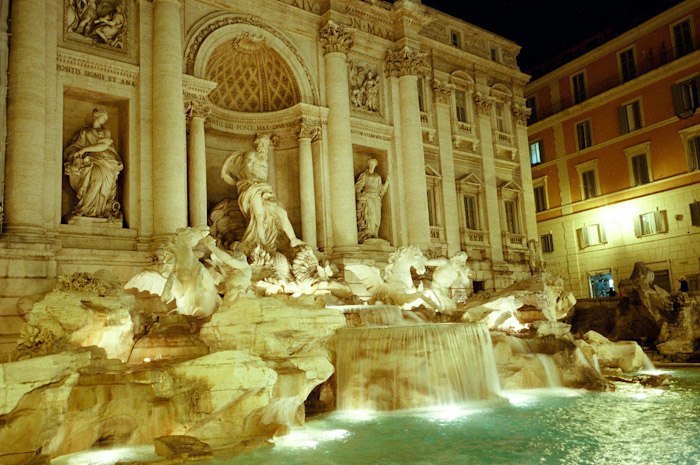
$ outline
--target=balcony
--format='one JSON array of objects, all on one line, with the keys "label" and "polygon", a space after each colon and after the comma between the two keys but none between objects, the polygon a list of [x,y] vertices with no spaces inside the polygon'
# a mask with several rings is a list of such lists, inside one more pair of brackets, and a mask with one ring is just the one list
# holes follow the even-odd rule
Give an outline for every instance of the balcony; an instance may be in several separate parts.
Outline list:
[{"label": "balcony", "polygon": [[[682,58],[700,49],[700,37],[693,38],[693,46],[688,50],[679,51],[669,47],[663,47],[659,46],[655,52],[651,49],[638,51],[636,63],[636,77],[635,77],[624,82],[616,67],[616,73],[594,83],[589,83],[586,87],[586,100],[590,99],[605,92],[628,82],[631,82],[644,75],[667,64]],[[575,102],[571,96],[552,103],[552,108],[538,108],[537,122],[582,102]],[[571,60],[576,57],[570,57]]]},{"label": "balcony", "polygon": [[504,246],[510,248],[522,248],[522,249],[526,248],[526,236],[523,234],[516,234],[505,232],[503,233],[504,239]]},{"label": "balcony", "polygon": [[446,242],[445,232],[445,228],[440,226],[430,226],[430,232],[431,242],[435,242],[442,243]]}]

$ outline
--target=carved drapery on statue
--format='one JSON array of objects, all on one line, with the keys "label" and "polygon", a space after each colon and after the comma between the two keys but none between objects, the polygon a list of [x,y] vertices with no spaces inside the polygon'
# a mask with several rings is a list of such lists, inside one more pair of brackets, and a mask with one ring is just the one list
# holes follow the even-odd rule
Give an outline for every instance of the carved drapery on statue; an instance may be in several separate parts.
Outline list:
[{"label": "carved drapery on statue", "polygon": [[126,6],[123,0],[68,0],[65,7],[65,31],[74,38],[82,39],[84,41],[100,44],[120,50],[125,48],[127,28]]},{"label": "carved drapery on statue", "polygon": [[93,122],[78,131],[71,140],[64,152],[64,171],[77,198],[77,203],[73,208],[68,219],[69,224],[79,217],[105,218],[111,221],[122,221],[121,206],[117,199],[117,178],[123,167],[122,161],[115,148],[110,131],[103,126],[107,122],[108,116],[105,112],[95,109],[92,114]]},{"label": "carved drapery on statue", "polygon": [[221,173],[224,181],[230,185],[235,185],[239,193],[238,203],[240,211],[247,222],[246,230],[241,240],[241,250],[248,255],[257,245],[273,255],[277,249],[280,230],[288,240],[291,247],[299,246],[303,242],[297,238],[284,208],[277,198],[272,188],[267,182],[268,168],[268,148],[271,141],[270,136],[264,135],[256,138],[255,143],[255,150],[244,152],[237,152],[228,157],[222,167]]},{"label": "carved drapery on statue", "polygon": [[377,238],[381,221],[381,207],[382,199],[388,189],[389,181],[383,183],[380,175],[374,171],[378,163],[377,160],[372,158],[368,161],[368,165],[367,169],[358,175],[355,186],[357,205],[358,241],[361,243],[370,238]]}]

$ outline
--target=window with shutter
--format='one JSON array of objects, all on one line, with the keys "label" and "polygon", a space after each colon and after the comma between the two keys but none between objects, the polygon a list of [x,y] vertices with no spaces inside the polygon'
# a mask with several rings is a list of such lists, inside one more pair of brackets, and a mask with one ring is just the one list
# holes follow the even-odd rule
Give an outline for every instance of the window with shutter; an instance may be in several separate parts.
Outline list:
[{"label": "window with shutter", "polygon": [[547,198],[546,189],[544,185],[534,186],[534,194],[535,200],[536,212],[541,212],[547,210]]},{"label": "window with shutter", "polygon": [[633,185],[636,186],[643,184],[649,183],[650,179],[648,167],[647,156],[646,154],[634,155],[630,160],[632,169],[632,173]]},{"label": "window with shutter", "polygon": [[520,230],[519,225],[516,202],[512,200],[504,200],[504,205],[506,220],[506,227],[508,232],[512,234],[519,234]]},{"label": "window with shutter", "polygon": [[618,111],[618,117],[621,134],[625,134],[636,130],[642,127],[641,109],[639,100],[635,101],[621,106]]},{"label": "window with shutter", "polygon": [[674,108],[674,113],[681,118],[687,118],[693,115],[695,111],[700,105],[700,98],[697,91],[700,89],[700,76],[697,76],[691,79],[672,85],[672,93]]},{"label": "window with shutter", "polygon": [[689,142],[690,167],[691,170],[696,170],[700,169],[700,136],[697,136],[690,139]]},{"label": "window with shutter", "polygon": [[700,227],[700,201],[696,201],[688,205],[690,206],[689,207],[691,216],[691,224],[694,226]]},{"label": "window with shutter", "polygon": [[550,233],[540,236],[541,248],[541,249],[543,253],[550,253],[554,252],[554,250],[553,237],[551,233]]},{"label": "window with shutter", "polygon": [[587,97],[584,75],[582,72],[571,77],[573,96],[574,103],[579,103],[584,101]]},{"label": "window with shutter", "polygon": [[635,220],[634,228],[636,237],[640,237],[668,232],[668,222],[666,210],[658,211],[648,212],[638,216]]},{"label": "window with shutter", "polygon": [[466,229],[473,230],[479,230],[478,214],[477,209],[477,201],[475,196],[467,195],[469,196],[464,196],[465,220],[465,225]]},{"label": "window with shutter", "polygon": [[530,143],[530,147],[531,165],[535,165],[543,162],[543,142],[540,140]]},{"label": "window with shutter", "polygon": [[591,132],[590,121],[584,121],[576,125],[578,149],[580,150],[584,150],[592,145]]},{"label": "window with shutter", "polygon": [[597,192],[595,174],[594,170],[589,170],[581,173],[581,177],[583,194],[583,199],[588,199],[596,196]]},{"label": "window with shutter", "polygon": [[455,93],[456,117],[458,122],[468,123],[467,112],[466,95],[465,91],[457,90]]},{"label": "window with shutter", "polygon": [[675,51],[676,58],[686,55],[694,50],[693,44],[692,33],[689,18],[674,25],[672,29],[673,31],[673,36]]},{"label": "window with shutter", "polygon": [[604,228],[597,224],[585,226],[577,230],[577,234],[579,241],[579,247],[583,249],[590,246],[598,245],[607,243],[607,240]]},{"label": "window with shutter", "polygon": [[624,51],[619,54],[619,62],[620,66],[621,78],[622,82],[626,82],[633,79],[637,77],[637,73],[636,64],[634,58],[634,50],[630,48]]}]

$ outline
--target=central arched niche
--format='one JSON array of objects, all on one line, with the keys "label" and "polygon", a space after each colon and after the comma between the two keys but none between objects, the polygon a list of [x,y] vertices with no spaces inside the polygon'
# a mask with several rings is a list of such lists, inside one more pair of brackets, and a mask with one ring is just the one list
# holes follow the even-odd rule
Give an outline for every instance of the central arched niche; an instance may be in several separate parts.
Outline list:
[{"label": "central arched niche", "polygon": [[244,33],[217,46],[211,54],[205,68],[205,78],[219,84],[209,95],[210,101],[218,107],[235,112],[252,113],[262,113],[289,108],[300,102],[300,91],[290,67],[277,51],[268,46],[264,37]]}]

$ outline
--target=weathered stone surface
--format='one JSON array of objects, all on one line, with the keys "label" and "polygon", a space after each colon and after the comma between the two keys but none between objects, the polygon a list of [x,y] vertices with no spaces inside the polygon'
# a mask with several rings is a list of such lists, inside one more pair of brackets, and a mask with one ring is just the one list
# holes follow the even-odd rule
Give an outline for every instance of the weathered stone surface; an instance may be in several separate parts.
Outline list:
[{"label": "weathered stone surface", "polygon": [[156,454],[169,459],[190,460],[201,460],[213,457],[212,449],[209,445],[191,436],[181,435],[172,435],[168,436],[159,437],[154,440],[155,450]]},{"label": "weathered stone surface", "polygon": [[133,307],[134,297],[120,292],[115,295],[100,295],[95,292],[89,292],[82,290],[54,290],[46,295],[42,300],[33,305],[32,309],[25,317],[29,328],[34,328],[53,340],[62,339],[71,344],[85,347],[93,345],[103,348],[109,357],[127,361],[133,342],[134,326],[131,319],[130,311]]},{"label": "weathered stone surface", "polygon": [[648,362],[647,358],[639,345],[633,341],[626,341],[612,342],[603,336],[593,331],[589,331],[584,336],[584,340],[578,340],[577,343],[580,347],[589,344],[593,349],[597,357],[598,362],[601,368],[618,368],[626,372],[635,372],[643,369]]},{"label": "weathered stone surface", "polygon": [[319,347],[326,347],[329,339],[337,329],[346,326],[344,315],[339,310],[307,305],[298,304],[291,300],[276,297],[258,298],[241,297],[232,303],[224,303],[210,321],[203,326],[199,336],[213,350],[244,349],[265,359],[272,359],[286,357],[315,350]]}]

